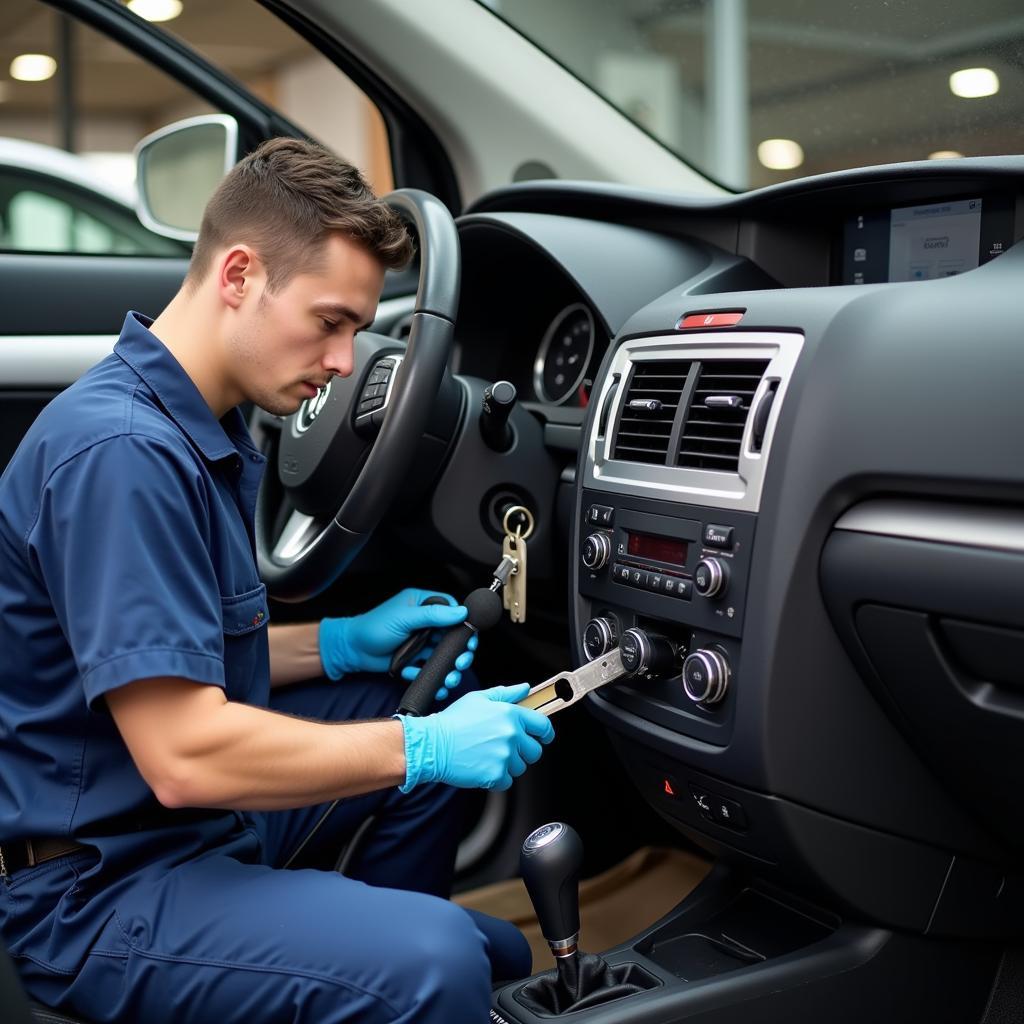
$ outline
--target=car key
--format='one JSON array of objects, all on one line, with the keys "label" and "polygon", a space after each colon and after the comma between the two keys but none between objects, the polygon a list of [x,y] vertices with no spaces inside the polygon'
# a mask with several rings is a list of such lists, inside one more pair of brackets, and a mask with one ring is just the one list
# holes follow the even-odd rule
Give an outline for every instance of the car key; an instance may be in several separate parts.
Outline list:
[{"label": "car key", "polygon": [[620,650],[616,648],[573,671],[560,673],[533,687],[518,704],[549,716],[574,704],[586,694],[632,673],[623,665]]},{"label": "car key", "polygon": [[[517,505],[506,510],[502,523],[505,534],[502,547],[503,557],[513,559],[517,564],[504,589],[503,602],[505,610],[510,611],[512,623],[523,623],[526,617],[527,539],[534,531],[534,516],[525,506]],[[512,524],[513,517],[520,520],[513,531]]]}]

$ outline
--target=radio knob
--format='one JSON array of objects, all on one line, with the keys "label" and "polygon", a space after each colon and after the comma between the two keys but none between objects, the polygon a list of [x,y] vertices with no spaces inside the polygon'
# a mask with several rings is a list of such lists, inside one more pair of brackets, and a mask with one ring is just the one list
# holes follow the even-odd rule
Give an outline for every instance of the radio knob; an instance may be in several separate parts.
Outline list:
[{"label": "radio knob", "polygon": [[702,560],[697,564],[694,574],[694,587],[698,594],[709,598],[724,595],[729,583],[729,569],[720,559],[711,557]]},{"label": "radio knob", "polygon": [[712,705],[718,703],[724,698],[730,681],[731,671],[728,661],[722,652],[714,648],[698,649],[684,660],[682,675],[684,689],[688,697],[697,704]]},{"label": "radio knob", "polygon": [[588,621],[583,634],[583,647],[588,660],[593,660],[607,653],[615,647],[617,636],[616,624],[610,618],[598,617]]},{"label": "radio knob", "polygon": [[591,570],[599,570],[607,564],[611,556],[611,544],[607,533],[592,533],[584,541],[582,549],[582,559],[584,566]]},{"label": "radio knob", "polygon": [[666,638],[634,627],[624,631],[619,642],[619,649],[623,667],[632,675],[640,675],[652,678],[661,678],[672,674],[677,669],[676,646]]}]

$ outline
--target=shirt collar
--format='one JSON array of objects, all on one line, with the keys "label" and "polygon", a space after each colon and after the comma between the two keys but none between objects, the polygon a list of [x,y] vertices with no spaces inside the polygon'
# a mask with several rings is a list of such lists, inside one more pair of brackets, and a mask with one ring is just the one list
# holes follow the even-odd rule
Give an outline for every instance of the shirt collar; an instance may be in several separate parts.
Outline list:
[{"label": "shirt collar", "polygon": [[193,381],[165,345],[149,330],[153,319],[131,310],[127,315],[114,351],[151,389],[167,412],[192,442],[210,462],[239,454],[239,446],[254,451],[240,410],[236,407],[229,411],[221,421],[217,420]]}]

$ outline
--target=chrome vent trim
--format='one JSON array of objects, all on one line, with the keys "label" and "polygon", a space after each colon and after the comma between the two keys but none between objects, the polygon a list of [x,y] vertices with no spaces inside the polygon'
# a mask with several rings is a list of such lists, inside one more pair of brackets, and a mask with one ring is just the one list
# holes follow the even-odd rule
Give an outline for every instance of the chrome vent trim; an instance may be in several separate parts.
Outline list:
[{"label": "chrome vent trim", "polygon": [[[738,462],[735,472],[718,472],[707,469],[635,462],[613,457],[614,431],[609,430],[605,437],[598,437],[596,426],[586,435],[582,485],[622,494],[643,496],[726,509],[758,512],[766,466],[770,456],[775,430],[804,340],[801,333],[773,331],[731,331],[727,332],[672,334],[629,339],[619,345],[605,374],[591,398],[602,409],[616,373],[625,381],[636,363],[649,362],[713,363],[722,360],[759,360],[768,364],[750,402],[754,409],[773,386],[776,392],[760,451],[754,451],[751,444],[753,416],[748,416],[742,432]],[[622,387],[615,396],[610,421],[619,422],[626,397]]]}]

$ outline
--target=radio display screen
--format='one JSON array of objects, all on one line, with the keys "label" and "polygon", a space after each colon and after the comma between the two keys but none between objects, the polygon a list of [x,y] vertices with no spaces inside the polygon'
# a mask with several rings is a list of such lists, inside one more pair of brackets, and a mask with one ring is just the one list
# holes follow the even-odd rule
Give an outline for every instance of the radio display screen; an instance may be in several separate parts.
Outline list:
[{"label": "radio display screen", "polygon": [[927,280],[953,276],[973,269],[995,258],[1012,245],[1014,240],[1014,210],[1010,197],[1003,195],[990,195],[859,213],[844,223],[842,243],[841,276],[843,284],[863,284]]},{"label": "radio display screen", "polygon": [[637,533],[627,532],[628,541],[627,550],[629,555],[643,559],[648,559],[675,565],[682,567],[686,564],[688,549],[687,542],[675,539]]}]

